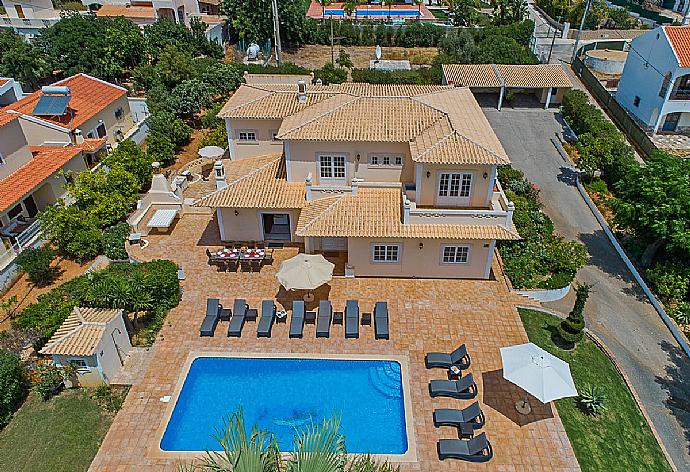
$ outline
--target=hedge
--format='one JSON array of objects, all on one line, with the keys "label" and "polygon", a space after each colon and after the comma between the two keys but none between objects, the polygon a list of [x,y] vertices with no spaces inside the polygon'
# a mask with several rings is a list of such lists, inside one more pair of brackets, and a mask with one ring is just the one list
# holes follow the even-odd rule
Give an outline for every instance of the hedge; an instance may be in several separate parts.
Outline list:
[{"label": "hedge", "polygon": [[25,372],[20,360],[19,356],[4,349],[0,349],[0,427],[5,426],[11,418],[12,414],[21,402],[26,390]]},{"label": "hedge", "polygon": [[354,68],[351,72],[353,82],[363,82],[375,84],[409,84],[413,85],[434,84],[440,84],[440,70],[437,68],[423,68],[412,70],[392,71],[388,71],[364,69],[358,69]]},{"label": "hedge", "polygon": [[104,230],[102,240],[104,253],[110,260],[124,260],[129,258],[128,254],[125,248],[125,242],[130,232],[129,224],[121,222]]},{"label": "hedge", "polygon": [[[339,44],[343,46],[373,46],[377,45],[386,46],[413,47],[436,47],[447,32],[447,28],[427,23],[416,22],[401,26],[391,26],[368,24],[361,24],[355,25],[348,21],[333,21],[333,35],[339,38]],[[307,33],[306,44],[313,44],[330,45],[331,21],[318,21],[313,19],[307,21],[305,29]]]}]

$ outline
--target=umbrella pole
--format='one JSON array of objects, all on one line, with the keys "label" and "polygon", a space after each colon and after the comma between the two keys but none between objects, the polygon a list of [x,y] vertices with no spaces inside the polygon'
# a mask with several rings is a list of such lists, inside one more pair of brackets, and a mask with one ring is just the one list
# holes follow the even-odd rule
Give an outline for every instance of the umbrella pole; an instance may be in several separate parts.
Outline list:
[{"label": "umbrella pole", "polygon": [[304,295],[303,300],[308,303],[314,301],[314,295],[312,291],[309,291]]},{"label": "umbrella pole", "polygon": [[516,410],[521,414],[526,415],[532,412],[528,399],[527,395],[523,400],[519,400],[516,404]]}]

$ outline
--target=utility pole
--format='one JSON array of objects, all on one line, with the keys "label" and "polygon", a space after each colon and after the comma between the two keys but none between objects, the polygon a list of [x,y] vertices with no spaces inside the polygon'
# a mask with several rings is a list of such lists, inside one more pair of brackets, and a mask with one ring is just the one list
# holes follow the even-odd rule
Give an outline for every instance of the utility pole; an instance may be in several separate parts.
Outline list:
[{"label": "utility pole", "polygon": [[[559,28],[555,28],[554,33],[551,44],[547,61],[547,64],[549,64],[552,56],[552,53],[557,33],[559,32]],[[557,22],[560,24],[561,15],[557,17]]]},{"label": "utility pole", "polygon": [[585,20],[592,0],[587,0],[581,21],[576,38],[573,51],[571,58],[571,63],[573,62],[577,54],[577,50],[581,33],[584,27]]},{"label": "utility pole", "polygon": [[331,48],[332,64],[335,65],[334,43],[333,20],[332,16],[331,15],[330,22],[330,36]]},{"label": "utility pole", "polygon": [[279,19],[277,3],[277,0],[272,0],[272,8],[274,28],[274,39],[276,54],[276,62],[277,66],[281,66],[282,60],[282,49],[280,36]]}]

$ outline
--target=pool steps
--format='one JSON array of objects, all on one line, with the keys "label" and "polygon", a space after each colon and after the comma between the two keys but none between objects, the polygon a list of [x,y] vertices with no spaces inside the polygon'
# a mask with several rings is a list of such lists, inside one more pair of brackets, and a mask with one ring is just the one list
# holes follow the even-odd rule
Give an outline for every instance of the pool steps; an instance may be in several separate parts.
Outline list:
[{"label": "pool steps", "polygon": [[388,398],[402,398],[401,381],[402,380],[400,366],[396,363],[390,363],[382,366],[370,367],[369,372],[370,382],[375,389]]}]

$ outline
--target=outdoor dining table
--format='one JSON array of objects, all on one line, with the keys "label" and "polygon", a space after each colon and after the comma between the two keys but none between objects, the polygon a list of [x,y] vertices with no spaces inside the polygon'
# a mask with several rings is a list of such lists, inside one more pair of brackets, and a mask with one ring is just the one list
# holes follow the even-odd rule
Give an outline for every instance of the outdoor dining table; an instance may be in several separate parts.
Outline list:
[{"label": "outdoor dining table", "polygon": [[250,260],[260,261],[265,258],[265,250],[261,249],[249,249],[247,250],[242,250],[240,257],[243,260],[247,260],[252,261]]},{"label": "outdoor dining table", "polygon": [[215,253],[216,258],[222,260],[235,260],[239,258],[241,251],[238,249],[221,249]]}]

